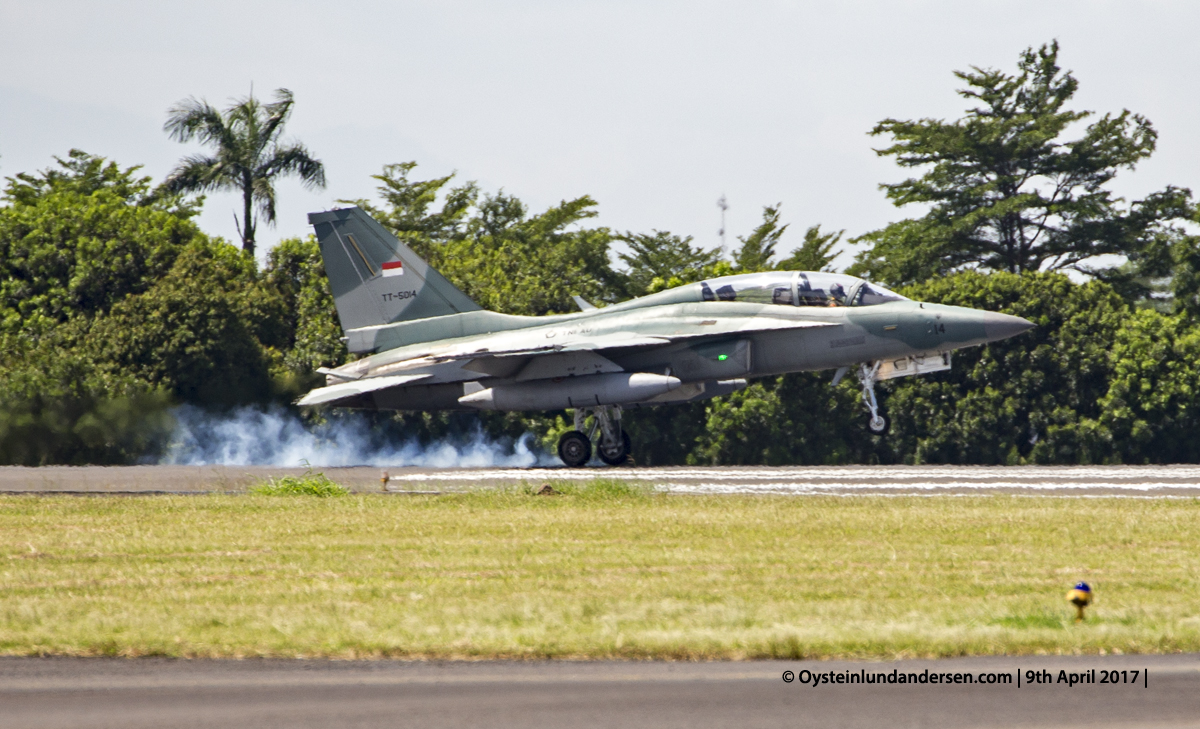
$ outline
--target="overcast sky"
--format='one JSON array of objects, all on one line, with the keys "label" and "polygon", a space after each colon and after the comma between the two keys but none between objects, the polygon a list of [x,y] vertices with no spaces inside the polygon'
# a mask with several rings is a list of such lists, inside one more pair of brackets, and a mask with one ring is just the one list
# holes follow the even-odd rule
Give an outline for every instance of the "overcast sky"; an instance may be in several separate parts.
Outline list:
[{"label": "overcast sky", "polygon": [[[1119,178],[1115,188],[1130,200],[1171,183],[1200,189],[1200,50],[1200,2],[1151,2],[952,2],[885,0],[854,2],[339,2],[0,1],[0,176],[44,168],[74,147],[144,167],[157,181],[191,148],[169,141],[161,130],[169,106],[192,95],[222,107],[235,97],[287,87],[297,102],[288,131],[325,162],[329,188],[315,193],[281,182],[278,226],[260,231],[260,245],[308,232],[305,213],[373,193],[373,175],[386,163],[416,160],[418,177],[449,174],[518,196],[537,210],[586,193],[599,201],[600,223],[618,230],[667,230],[717,245],[718,196],[728,196],[730,242],[756,225],[763,205],[782,201],[787,250],[798,244],[803,228],[814,223],[858,235],[909,214],[890,206],[877,185],[904,177],[891,160],[875,156],[868,132],[881,118],[960,117],[965,107],[952,71],[975,65],[1013,71],[1020,50],[1058,38],[1061,64],[1081,81],[1074,107],[1105,113],[1127,108],[1147,116],[1160,132],[1158,152],[1135,172]],[[200,222],[207,231],[236,240],[233,194],[210,195]]]}]

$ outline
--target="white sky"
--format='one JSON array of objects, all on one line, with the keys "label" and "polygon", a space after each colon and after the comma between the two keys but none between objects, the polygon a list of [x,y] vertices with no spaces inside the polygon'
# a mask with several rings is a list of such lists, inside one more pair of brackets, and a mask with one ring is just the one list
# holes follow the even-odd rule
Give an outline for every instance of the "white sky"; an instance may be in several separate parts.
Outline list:
[{"label": "white sky", "polygon": [[[1196,138],[1200,102],[1199,3],[1183,1],[975,2],[882,0],[855,2],[302,2],[0,1],[0,177],[43,168],[73,147],[138,165],[159,180],[192,148],[169,141],[161,130],[169,106],[191,95],[221,106],[253,89],[262,97],[279,86],[293,90],[298,104],[288,130],[325,162],[329,186],[313,194],[290,182],[280,183],[278,228],[260,230],[260,246],[308,232],[305,213],[330,207],[336,198],[371,197],[382,164],[416,159],[418,178],[456,171],[491,192],[501,187],[538,209],[587,193],[600,201],[600,223],[622,231],[670,230],[716,246],[721,193],[728,196],[730,240],[755,226],[764,204],[783,202],[783,219],[793,224],[782,247],[797,246],[804,227],[815,223],[856,236],[910,213],[891,207],[876,186],[905,176],[889,159],[875,157],[867,132],[881,118],[958,117],[966,109],[951,71],[975,65],[1013,71],[1020,50],[1058,38],[1061,64],[1081,80],[1074,107],[1104,112],[1128,109],[1148,116],[1160,133],[1157,155],[1115,186],[1131,200],[1171,183],[1200,189],[1200,147]],[[200,223],[210,232],[236,240],[233,194],[210,196]]]}]

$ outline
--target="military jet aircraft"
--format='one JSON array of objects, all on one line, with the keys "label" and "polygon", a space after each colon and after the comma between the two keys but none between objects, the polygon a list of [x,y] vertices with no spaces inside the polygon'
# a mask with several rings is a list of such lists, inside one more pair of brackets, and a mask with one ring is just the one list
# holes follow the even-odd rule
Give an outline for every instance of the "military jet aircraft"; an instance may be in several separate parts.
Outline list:
[{"label": "military jet aircraft", "polygon": [[852,370],[859,379],[872,433],[883,434],[888,426],[873,391],[878,380],[950,369],[952,350],[1011,337],[1034,326],[1026,319],[998,313],[913,301],[863,279],[825,272],[775,271],[718,277],[597,309],[577,296],[578,313],[535,317],[509,315],[483,310],[361,209],[354,207],[311,214],[348,349],[365,357],[334,369],[322,369],[327,385],[307,393],[297,404],[380,410],[469,410],[534,411],[573,409],[575,429],[561,436],[557,452],[567,466],[582,466],[591,460],[594,441],[600,461],[613,465],[627,462],[631,442],[621,426],[621,409],[691,402],[738,391],[752,378],[799,371],[835,369],[834,385]]}]

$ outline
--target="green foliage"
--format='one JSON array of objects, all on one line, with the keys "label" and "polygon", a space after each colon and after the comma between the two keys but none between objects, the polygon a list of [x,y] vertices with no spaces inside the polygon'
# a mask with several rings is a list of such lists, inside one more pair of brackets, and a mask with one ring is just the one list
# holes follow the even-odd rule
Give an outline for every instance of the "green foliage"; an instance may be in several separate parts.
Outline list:
[{"label": "green foliage", "polygon": [[284,345],[283,361],[287,370],[298,375],[308,375],[320,367],[336,367],[348,361],[346,345],[341,341],[342,330],[338,321],[334,301],[317,241],[312,235],[304,239],[292,238],[283,240],[269,252],[263,282],[278,298],[278,306],[284,329],[290,334]]},{"label": "green foliage", "polygon": [[1180,227],[1165,227],[1153,235],[1146,246],[1121,270],[1125,278],[1133,280],[1138,288],[1137,294],[1148,290],[1153,298],[1148,303],[1158,310],[1172,310],[1185,315],[1192,321],[1200,321],[1200,237],[1188,234]]},{"label": "green foliage", "polygon": [[779,223],[781,203],[774,206],[765,206],[763,212],[763,221],[746,237],[738,236],[742,246],[731,255],[736,273],[745,273],[770,270],[773,268],[772,260],[780,238],[789,225]]},{"label": "green foliage", "polygon": [[1125,321],[1112,344],[1111,356],[1113,363],[1107,391],[1100,401],[1100,426],[1110,435],[1115,458],[1126,463],[1154,463],[1195,462],[1200,459],[1200,343],[1200,331],[1188,320],[1178,316],[1166,316],[1153,311],[1139,311]]},{"label": "green foliage", "polygon": [[284,140],[282,134],[294,103],[292,93],[286,89],[277,89],[274,103],[264,104],[250,95],[236,102],[222,113],[205,101],[192,98],[182,101],[172,108],[164,128],[172,138],[180,142],[198,141],[216,149],[213,155],[192,155],[187,157],[169,174],[162,187],[166,194],[182,194],[229,190],[241,191],[243,198],[243,215],[239,225],[244,250],[254,256],[258,215],[271,224],[275,219],[275,200],[274,179],[294,174],[309,189],[325,187],[324,167],[302,144]]},{"label": "green foliage", "polygon": [[891,459],[915,463],[1100,463],[1114,460],[1111,435],[1097,425],[1113,368],[1112,343],[1133,310],[1107,285],[1100,283],[1077,285],[1061,274],[986,274],[967,272],[904,289],[903,294],[921,300],[1015,314],[1036,323],[1036,328],[1020,336],[981,347],[956,351],[952,371],[918,378],[900,378],[887,384],[886,406],[893,417],[892,431],[887,441]]},{"label": "green foliage", "polygon": [[171,212],[183,218],[191,218],[199,212],[200,201],[189,201],[181,196],[164,194],[161,190],[150,191],[151,177],[134,177],[140,166],[121,169],[116,163],[78,149],[71,149],[66,160],[54,157],[60,169],[51,168],[35,173],[19,173],[7,181],[4,198],[12,204],[34,206],[47,196],[56,193],[72,193],[82,196],[89,196],[99,192],[108,192],[132,205],[153,207]]},{"label": "green foliage", "polygon": [[707,402],[706,420],[698,435],[695,448],[688,456],[689,463],[715,465],[786,465],[790,464],[825,465],[874,461],[873,447],[879,439],[869,435],[862,416],[858,391],[848,382],[836,388],[830,385],[831,378],[826,374],[794,373],[752,383],[746,390]]},{"label": "green foliage", "polygon": [[248,255],[224,243],[193,245],[183,252],[169,273],[144,294],[125,298],[83,331],[78,346],[106,373],[122,373],[165,390],[177,400],[212,408],[267,401],[271,392],[269,365],[261,340],[282,340],[279,300],[266,296],[257,288],[255,267]]},{"label": "green foliage", "polygon": [[[156,370],[185,370],[211,354],[202,347],[177,351],[144,351],[139,367],[126,367],[129,342],[149,337],[145,329],[165,330],[171,323],[155,319],[163,310],[147,304],[161,299],[163,289],[182,282],[202,297],[230,285],[228,269],[173,275],[192,249],[217,250],[190,220],[197,210],[177,197],[152,193],[148,178],[136,176],[137,167],[126,168],[74,149],[52,169],[10,178],[0,205],[0,334],[4,342],[0,375],[0,463],[131,463],[161,451],[173,423],[167,412],[173,397],[180,397],[179,378],[158,378]],[[225,346],[230,333],[246,327],[239,322],[256,322],[265,337],[274,316],[263,303],[241,308],[220,321],[205,321],[208,351]],[[198,320],[208,312],[190,294],[177,304]],[[220,391],[223,360],[205,363],[214,378],[212,390]],[[235,390],[230,397],[246,394]]]},{"label": "green foliage", "polygon": [[705,413],[709,403],[698,402],[625,411],[623,418],[623,427],[630,435],[632,443],[632,455],[637,465],[644,466],[686,464],[708,426]]},{"label": "green foliage", "polygon": [[655,230],[650,234],[625,233],[616,238],[628,246],[630,253],[619,253],[618,257],[629,269],[624,275],[625,293],[631,297],[637,297],[700,280],[713,277],[721,255],[721,250],[705,250],[691,245],[692,237],[680,237],[667,232]]},{"label": "green foliage", "polygon": [[464,291],[484,308],[513,314],[540,315],[572,311],[576,308],[570,296],[579,295],[594,303],[613,302],[617,279],[609,265],[608,250],[612,235],[606,228],[569,229],[596,216],[595,201],[586,196],[562,203],[538,215],[530,216],[521,201],[502,193],[484,197],[468,227],[465,239],[448,241],[443,251],[447,277],[466,284]]},{"label": "green foliage", "polygon": [[350,495],[349,489],[331,480],[321,472],[313,472],[310,467],[301,477],[286,476],[278,479],[273,478],[252,487],[249,493],[262,496],[313,496],[325,498]]},{"label": "green foliage", "polygon": [[58,159],[59,168],[9,178],[0,209],[0,331],[35,333],[46,331],[77,316],[89,317],[106,311],[123,297],[144,292],[168,271],[185,245],[205,238],[190,219],[195,210],[178,205],[178,200],[151,197],[148,178],[135,178],[136,166],[122,170],[115,164],[74,149],[67,160]]},{"label": "green foliage", "polygon": [[128,464],[162,451],[174,423],[167,413],[168,397],[160,391],[146,388],[130,378],[103,374],[85,357],[63,345],[62,337],[54,333],[35,341],[25,337],[3,336],[0,344],[0,464],[35,466],[54,464]]},{"label": "green foliage", "polygon": [[1115,277],[1116,269],[1090,269],[1090,261],[1103,254],[1138,255],[1167,222],[1190,215],[1190,191],[1171,187],[1126,207],[1105,187],[1121,169],[1131,169],[1154,151],[1157,134],[1147,119],[1127,111],[1103,117],[1087,126],[1082,136],[1071,141],[1062,138],[1069,128],[1091,115],[1065,107],[1079,88],[1076,79],[1057,65],[1057,42],[1022,52],[1016,75],[976,68],[955,75],[968,85],[958,93],[976,105],[960,121],[883,119],[871,134],[891,136],[893,144],[876,152],[907,168],[926,168],[922,176],[882,186],[895,205],[923,204],[930,211],[918,220],[904,220],[860,238],[869,245],[850,272],[893,285],[911,283],[960,269],[977,268],[1011,272],[1072,269]]},{"label": "green foliage", "polygon": [[360,206],[428,261],[432,262],[438,252],[431,243],[462,238],[465,234],[465,227],[471,211],[478,201],[479,191],[477,184],[473,182],[447,190],[439,211],[432,210],[444,187],[454,178],[454,174],[429,180],[411,181],[409,175],[418,163],[410,162],[385,165],[382,174],[372,176],[381,183],[377,190],[386,207],[377,207],[366,201],[346,201]]},{"label": "green foliage", "polygon": [[312,367],[346,357],[338,329],[329,337],[333,307],[314,242],[285,245],[271,260],[279,264],[260,275],[250,256],[219,240],[210,240],[192,223],[195,207],[150,186],[148,177],[76,149],[53,169],[11,177],[0,205],[0,336],[6,344],[0,364],[0,463],[130,463],[160,453],[171,427],[170,406],[183,402],[216,409],[292,398],[313,385]]},{"label": "green foliage", "polygon": [[818,224],[807,228],[802,244],[787,258],[781,261],[776,267],[780,270],[820,271],[832,271],[830,264],[842,252],[834,247],[840,242],[845,230],[822,234]]},{"label": "green foliage", "polygon": [[439,210],[433,209],[440,193],[453,176],[424,181],[409,180],[415,162],[385,166],[378,193],[387,205],[381,209],[363,201],[356,201],[485,309],[513,314],[538,315],[574,311],[573,294],[601,304],[618,300],[621,281],[609,265],[609,245],[613,237],[608,229],[582,227],[586,221],[596,216],[596,202],[586,196],[563,202],[534,216],[518,198],[502,193],[480,196],[474,183],[448,190]]}]

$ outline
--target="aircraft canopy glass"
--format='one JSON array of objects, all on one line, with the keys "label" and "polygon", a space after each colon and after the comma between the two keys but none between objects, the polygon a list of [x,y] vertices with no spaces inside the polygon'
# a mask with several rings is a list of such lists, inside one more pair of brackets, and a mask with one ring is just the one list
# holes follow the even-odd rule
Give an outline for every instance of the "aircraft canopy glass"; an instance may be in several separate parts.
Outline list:
[{"label": "aircraft canopy glass", "polygon": [[774,271],[723,277],[701,283],[702,298],[707,301],[733,301],[766,304],[831,307],[844,306],[866,306],[880,304],[890,301],[901,301],[905,298],[882,287],[849,275],[817,272]]}]

